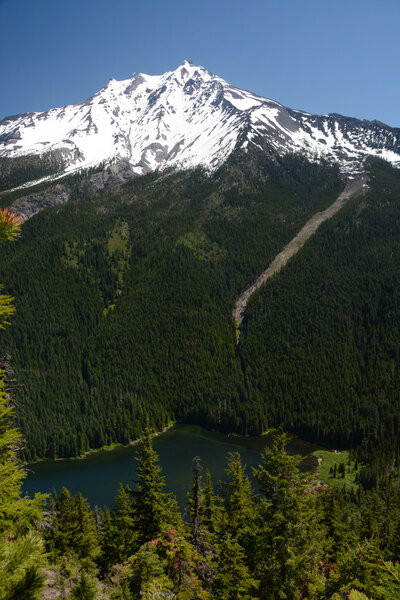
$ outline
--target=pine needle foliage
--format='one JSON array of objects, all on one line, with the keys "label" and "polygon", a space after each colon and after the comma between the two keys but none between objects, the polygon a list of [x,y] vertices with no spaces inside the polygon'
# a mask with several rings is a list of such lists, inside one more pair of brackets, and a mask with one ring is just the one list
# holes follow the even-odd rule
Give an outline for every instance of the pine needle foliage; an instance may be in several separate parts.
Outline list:
[{"label": "pine needle foliage", "polygon": [[[43,585],[43,578],[40,568],[45,562],[42,539],[36,531],[36,525],[42,518],[42,507],[46,497],[38,493],[34,500],[21,496],[21,484],[26,474],[18,458],[18,451],[21,446],[21,435],[13,425],[13,407],[11,399],[7,392],[4,371],[0,370],[0,600],[37,600]],[[0,243],[15,240],[20,234],[20,218],[7,208],[0,211]],[[7,320],[14,311],[10,296],[0,295],[0,329],[7,325]]]}]

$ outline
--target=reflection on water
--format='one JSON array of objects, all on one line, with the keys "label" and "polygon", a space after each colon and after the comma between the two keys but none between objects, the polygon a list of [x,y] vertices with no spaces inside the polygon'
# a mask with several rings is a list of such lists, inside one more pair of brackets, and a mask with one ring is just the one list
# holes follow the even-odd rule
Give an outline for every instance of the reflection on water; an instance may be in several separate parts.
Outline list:
[{"label": "reflection on water", "polygon": [[[210,470],[214,484],[225,477],[226,457],[229,452],[239,451],[250,475],[251,467],[258,466],[261,449],[272,444],[272,435],[247,438],[207,431],[197,426],[178,425],[154,439],[154,447],[160,457],[160,461],[166,481],[166,489],[175,493],[181,508],[185,506],[187,493],[192,483],[191,461],[196,456],[200,456],[204,471]],[[136,457],[139,446],[131,446],[107,452],[106,451],[90,455],[84,460],[45,461],[32,465],[22,490],[31,495],[38,491],[44,492],[59,491],[64,485],[73,493],[80,491],[94,505],[112,505],[120,482],[130,485],[135,477]],[[315,460],[309,456],[318,446],[303,441],[294,437],[288,448],[288,452],[300,454],[305,457],[300,468],[311,471],[315,466]]]}]

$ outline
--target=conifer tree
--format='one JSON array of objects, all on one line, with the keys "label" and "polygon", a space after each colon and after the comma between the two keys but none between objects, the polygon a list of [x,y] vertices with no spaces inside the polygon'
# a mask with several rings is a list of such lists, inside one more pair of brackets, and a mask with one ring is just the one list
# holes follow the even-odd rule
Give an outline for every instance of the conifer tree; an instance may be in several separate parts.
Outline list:
[{"label": "conifer tree", "polygon": [[111,516],[113,526],[115,533],[115,545],[117,553],[117,562],[124,562],[129,556],[133,554],[134,550],[138,545],[137,539],[138,535],[137,528],[135,522],[135,498],[129,486],[120,485],[117,494],[114,509]]},{"label": "conifer tree", "polygon": [[119,532],[115,526],[114,520],[108,508],[106,507],[102,516],[102,523],[100,533],[100,537],[101,553],[98,561],[102,572],[106,572],[110,566],[118,562],[120,554],[120,548],[118,542]]},{"label": "conifer tree", "polygon": [[386,563],[384,560],[381,566],[382,571],[378,591],[382,599],[387,600],[395,598],[400,598],[400,563],[398,562],[387,561]]},{"label": "conifer tree", "polygon": [[320,523],[325,529],[325,533],[327,537],[327,542],[329,546],[329,560],[336,563],[338,559],[348,544],[354,546],[357,541],[356,527],[354,521],[355,517],[354,504],[350,503],[350,499],[346,491],[336,488],[331,488],[320,496],[318,504],[321,511]]},{"label": "conifer tree", "polygon": [[204,527],[210,534],[215,534],[219,528],[221,517],[221,507],[216,504],[218,499],[214,492],[212,484],[211,475],[209,471],[207,471],[206,480],[203,491],[204,497],[201,509],[201,515]]},{"label": "conifer tree", "polygon": [[57,499],[55,504],[56,508],[56,516],[55,520],[56,530],[56,546],[63,554],[73,547],[76,527],[76,521],[77,517],[74,500],[69,490],[63,486]]},{"label": "conifer tree", "polygon": [[82,573],[80,577],[79,581],[75,586],[70,597],[74,600],[96,600],[97,592],[96,585],[89,579],[85,573]]},{"label": "conifer tree", "polygon": [[189,494],[189,511],[191,518],[191,524],[192,542],[196,551],[200,551],[201,523],[201,509],[203,497],[201,481],[202,477],[201,475],[202,467],[200,463],[200,459],[197,455],[192,462],[192,469],[194,476],[191,494]]},{"label": "conifer tree", "polygon": [[244,549],[227,533],[220,544],[217,568],[217,572],[214,583],[214,588],[215,597],[219,600],[251,600],[255,595],[258,584],[251,574],[246,564],[246,559]]},{"label": "conifer tree", "polygon": [[166,567],[166,562],[164,558],[159,555],[157,547],[159,541],[155,539],[148,543],[142,545],[133,557],[131,569],[131,573],[129,577],[129,589],[132,595],[129,598],[152,598],[151,593],[158,591],[160,595],[154,595],[155,598],[162,598],[161,592],[165,593],[173,588],[172,582],[165,573]]},{"label": "conifer tree", "polygon": [[190,515],[191,535],[191,541],[195,551],[194,556],[196,557],[194,571],[198,577],[205,589],[210,589],[214,576],[214,569],[212,565],[212,558],[216,553],[215,547],[211,542],[209,533],[205,528],[202,518],[204,499],[204,492],[202,484],[202,467],[200,463],[200,459],[197,455],[192,462],[192,470],[194,475],[192,489],[188,495],[189,499],[188,507],[188,511]]},{"label": "conifer tree", "polygon": [[97,533],[94,516],[87,501],[79,491],[73,498],[68,490],[64,486],[61,490],[56,506],[57,508],[56,527],[57,533],[56,540],[56,544],[61,552],[71,552],[81,559],[86,558],[93,558],[98,550],[98,542]]},{"label": "conifer tree", "polygon": [[92,558],[98,553],[98,540],[94,514],[91,509],[87,500],[86,500],[79,491],[75,496],[74,500],[76,515],[76,526],[73,546],[75,551],[79,558]]},{"label": "conifer tree", "polygon": [[289,439],[286,434],[280,434],[275,437],[272,449],[266,448],[262,456],[260,465],[254,470],[254,474],[261,487],[263,497],[260,509],[260,523],[257,540],[257,569],[260,579],[260,598],[269,600],[280,599],[293,599],[309,595],[310,589],[320,586],[320,576],[317,568],[323,552],[321,533],[321,529],[317,522],[317,514],[315,508],[315,496],[311,490],[312,483],[309,476],[300,472],[298,468],[301,457],[289,455],[285,449]]},{"label": "conifer tree", "polygon": [[[26,474],[18,460],[17,453],[21,444],[19,431],[12,426],[13,407],[4,382],[4,372],[0,370],[0,598],[6,600],[35,600],[39,597],[43,582],[43,578],[40,568],[45,563],[42,539],[36,531],[36,522],[42,519],[41,508],[46,497],[37,493],[34,500],[21,496],[21,484]],[[0,243],[16,239],[20,232],[21,219],[8,209],[0,209]],[[4,328],[14,311],[11,296],[0,295],[0,328]]]},{"label": "conifer tree", "polygon": [[167,494],[163,492],[165,484],[164,478],[161,473],[158,456],[152,446],[152,439],[149,427],[147,427],[139,454],[139,463],[137,469],[137,491],[130,492],[134,495],[134,504],[135,526],[137,530],[139,546],[159,536],[166,526],[168,518],[168,508],[167,510],[168,499]]},{"label": "conifer tree", "polygon": [[154,544],[160,553],[166,560],[166,571],[169,578],[174,584],[173,591],[177,599],[184,600],[209,600],[210,596],[209,588],[213,578],[213,570],[207,558],[197,552],[192,545],[183,534],[172,528],[168,528],[163,538],[159,540],[154,540],[149,544]]},{"label": "conifer tree", "polygon": [[379,578],[378,574],[380,570],[378,566],[379,556],[379,552],[376,544],[374,540],[364,540],[353,545],[347,545],[343,544],[343,549],[339,556],[335,568],[330,574],[326,581],[324,597],[328,599],[339,597],[347,597],[351,590],[354,589],[366,593],[368,597],[375,599],[375,591]]},{"label": "conifer tree", "polygon": [[239,452],[235,452],[228,455],[228,466],[226,471],[228,476],[228,480],[222,484],[224,490],[226,513],[226,522],[225,527],[229,532],[233,539],[237,541],[251,554],[254,544],[256,512],[256,504],[250,480],[246,473],[246,467],[242,463]]},{"label": "conifer tree", "polygon": [[254,568],[256,541],[256,534],[257,504],[255,499],[250,480],[246,474],[246,467],[242,463],[240,454],[237,452],[228,454],[227,481],[221,483],[224,499],[224,507],[219,534],[220,543],[228,534],[234,543],[237,543],[241,547],[246,557],[246,562],[250,569]]}]

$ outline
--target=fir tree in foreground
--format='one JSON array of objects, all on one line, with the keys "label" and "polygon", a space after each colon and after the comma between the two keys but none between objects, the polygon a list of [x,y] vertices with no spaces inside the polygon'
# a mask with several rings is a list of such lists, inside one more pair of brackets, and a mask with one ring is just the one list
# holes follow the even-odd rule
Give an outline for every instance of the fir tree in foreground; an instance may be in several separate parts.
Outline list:
[{"label": "fir tree in foreground", "polygon": [[253,473],[261,488],[262,497],[259,509],[259,522],[256,558],[256,570],[260,579],[260,597],[272,600],[286,598],[291,599],[309,597],[312,591],[322,587],[318,567],[323,555],[323,532],[318,521],[315,496],[312,492],[312,478],[298,470],[301,456],[290,456],[285,449],[289,439],[284,433],[275,438],[272,449],[266,449],[261,457],[261,462]]},{"label": "fir tree in foreground", "polygon": [[139,545],[158,536],[164,530],[167,520],[167,497],[163,490],[165,485],[164,478],[161,473],[161,468],[158,463],[158,456],[152,446],[150,429],[147,427],[139,455],[139,464],[137,470],[137,491],[130,492],[134,495],[134,507],[136,527],[139,534],[138,543]]},{"label": "fir tree in foreground", "polygon": [[97,594],[96,586],[89,579],[83,572],[79,581],[75,586],[71,595],[71,600],[96,600]]},{"label": "fir tree in foreground", "polygon": [[180,520],[176,501],[171,494],[164,493],[165,480],[159,465],[159,458],[152,446],[152,435],[149,427],[147,425],[141,448],[138,455],[137,479],[135,482],[137,489],[129,492],[133,496],[132,509],[132,516],[137,537],[136,548],[144,543],[161,535],[168,527],[177,525]]},{"label": "fir tree in foreground", "polygon": [[[10,397],[7,392],[4,371],[0,370],[0,600],[34,600],[39,597],[43,582],[43,578],[40,567],[45,564],[43,544],[40,535],[35,531],[37,522],[42,519],[41,507],[44,501],[44,496],[37,494],[34,500],[21,497],[21,484],[26,474],[17,457],[17,452],[21,445],[20,433],[12,425],[13,408]],[[1,209],[0,214],[0,242],[15,240],[19,234],[20,219],[7,209]],[[13,312],[12,299],[6,295],[0,295],[0,328],[4,328]]]}]

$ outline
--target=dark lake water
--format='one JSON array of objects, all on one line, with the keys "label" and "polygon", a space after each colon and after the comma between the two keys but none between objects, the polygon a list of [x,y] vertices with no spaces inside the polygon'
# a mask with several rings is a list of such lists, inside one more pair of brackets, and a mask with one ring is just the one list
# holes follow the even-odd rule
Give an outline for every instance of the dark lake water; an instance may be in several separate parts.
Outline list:
[{"label": "dark lake water", "polygon": [[[204,470],[210,470],[214,485],[225,478],[226,457],[229,452],[239,451],[243,462],[248,466],[249,476],[251,472],[250,467],[259,465],[261,449],[271,445],[273,439],[270,435],[251,438],[232,436],[204,430],[201,427],[178,425],[154,439],[154,447],[160,457],[160,462],[166,482],[166,490],[174,492],[181,507],[185,506],[187,494],[192,482],[192,473],[191,469],[192,459],[196,456],[200,456]],[[93,454],[82,460],[45,461],[31,465],[22,490],[28,493],[58,491],[65,485],[73,494],[80,490],[93,506],[112,506],[120,482],[131,485],[135,476],[137,445]],[[300,454],[305,457],[301,466],[302,470],[312,470],[317,462],[309,455],[319,447],[294,437],[288,448],[288,452]]]}]

